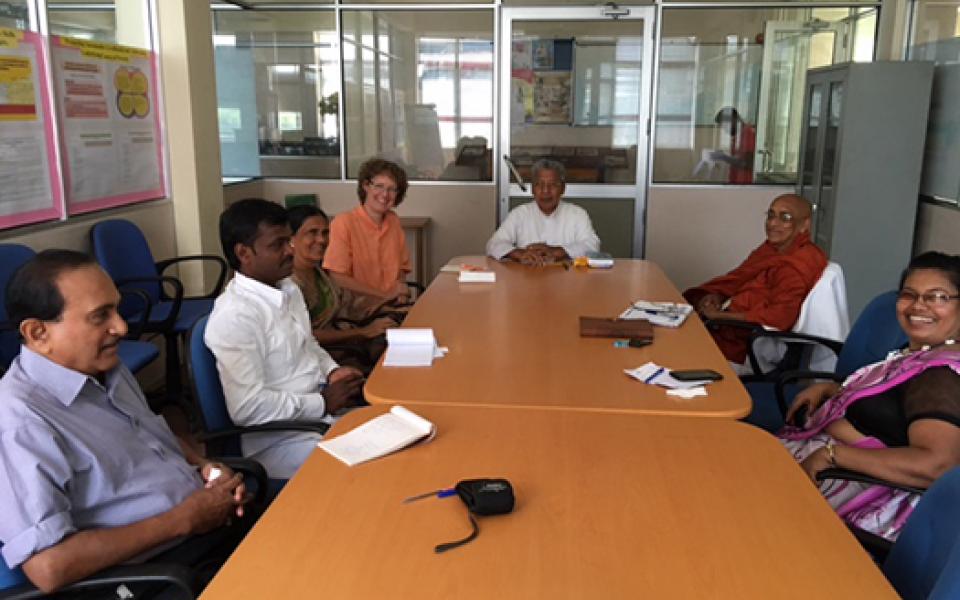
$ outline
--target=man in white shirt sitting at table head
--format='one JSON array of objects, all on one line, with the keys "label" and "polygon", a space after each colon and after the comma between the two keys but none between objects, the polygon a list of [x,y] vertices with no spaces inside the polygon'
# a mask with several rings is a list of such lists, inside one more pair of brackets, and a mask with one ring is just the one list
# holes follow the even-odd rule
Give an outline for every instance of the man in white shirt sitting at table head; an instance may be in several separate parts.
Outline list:
[{"label": "man in white shirt sitting at table head", "polygon": [[[220,237],[225,256],[236,274],[216,301],[203,339],[216,358],[228,412],[237,425],[253,425],[277,421],[330,421],[337,411],[361,401],[362,373],[351,367],[340,367],[313,337],[307,308],[299,287],[289,279],[292,270],[291,232],[284,207],[266,200],[251,198],[233,203],[220,217]],[[244,435],[242,442],[243,454],[262,463],[271,478],[286,479],[291,477],[316,446],[320,436],[310,432],[271,432]]]},{"label": "man in white shirt sitting at table head", "polygon": [[599,250],[600,241],[585,210],[578,206],[560,200],[565,190],[566,171],[563,165],[553,160],[541,159],[532,166],[532,186],[534,201],[514,208],[488,242],[486,248],[487,255],[499,260],[511,260],[530,265],[540,265],[568,260]]}]

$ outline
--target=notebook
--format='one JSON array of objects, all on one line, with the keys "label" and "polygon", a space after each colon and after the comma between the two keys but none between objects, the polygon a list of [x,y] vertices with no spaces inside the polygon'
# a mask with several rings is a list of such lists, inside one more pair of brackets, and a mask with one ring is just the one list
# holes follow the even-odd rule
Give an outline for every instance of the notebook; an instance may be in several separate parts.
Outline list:
[{"label": "notebook", "polygon": [[431,422],[401,406],[397,405],[391,408],[390,412],[378,416],[346,433],[331,439],[326,439],[318,443],[318,447],[350,466],[378,458],[399,450],[425,438],[430,438],[435,434],[436,428]]}]

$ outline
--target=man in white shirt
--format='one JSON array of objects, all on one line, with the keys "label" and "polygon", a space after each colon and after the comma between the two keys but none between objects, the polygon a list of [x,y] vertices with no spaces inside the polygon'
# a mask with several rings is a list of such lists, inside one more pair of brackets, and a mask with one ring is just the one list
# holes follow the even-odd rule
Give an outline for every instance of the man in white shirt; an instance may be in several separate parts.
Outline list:
[{"label": "man in white shirt", "polygon": [[532,166],[532,176],[534,201],[514,208],[488,242],[486,248],[487,255],[499,260],[511,260],[530,265],[538,265],[567,260],[599,250],[600,241],[585,210],[578,206],[560,201],[565,189],[566,171],[561,163],[543,158]]},{"label": "man in white shirt", "polygon": [[[358,401],[363,378],[359,371],[350,367],[340,367],[313,337],[306,305],[299,287],[289,279],[292,270],[291,233],[285,208],[263,199],[245,199],[231,205],[220,217],[220,236],[225,256],[236,274],[216,301],[207,326],[204,340],[215,356],[229,414],[237,425],[252,425],[281,420],[330,421],[333,413]],[[244,455],[263,463],[271,478],[289,479],[313,450],[321,436],[308,432],[270,432],[244,435],[242,442]]]}]

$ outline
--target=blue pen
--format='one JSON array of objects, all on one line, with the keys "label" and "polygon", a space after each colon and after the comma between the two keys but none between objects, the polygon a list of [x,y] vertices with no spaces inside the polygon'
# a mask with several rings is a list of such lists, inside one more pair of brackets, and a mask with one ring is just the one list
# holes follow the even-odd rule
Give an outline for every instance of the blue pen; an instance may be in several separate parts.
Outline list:
[{"label": "blue pen", "polygon": [[665,371],[665,367],[661,367],[656,371],[649,377],[644,379],[644,383],[650,383],[661,374]]},{"label": "blue pen", "polygon": [[445,498],[450,497],[456,494],[455,488],[445,489],[437,490],[409,497],[403,500],[402,503],[409,503],[435,496],[438,498]]}]

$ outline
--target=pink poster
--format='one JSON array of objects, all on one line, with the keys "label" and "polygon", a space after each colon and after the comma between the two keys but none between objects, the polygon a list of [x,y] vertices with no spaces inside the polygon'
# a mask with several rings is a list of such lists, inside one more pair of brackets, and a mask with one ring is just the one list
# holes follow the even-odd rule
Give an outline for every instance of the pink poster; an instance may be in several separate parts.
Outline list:
[{"label": "pink poster", "polygon": [[157,108],[156,55],[147,50],[85,40],[53,36],[51,42],[53,77],[57,91],[57,105],[61,126],[61,150],[63,157],[64,185],[68,214],[77,214],[142,201],[165,197],[159,116]]},{"label": "pink poster", "polygon": [[47,220],[57,219],[63,217],[63,198],[58,176],[50,97],[45,81],[45,66],[42,39],[37,33],[0,28],[0,229]]}]

